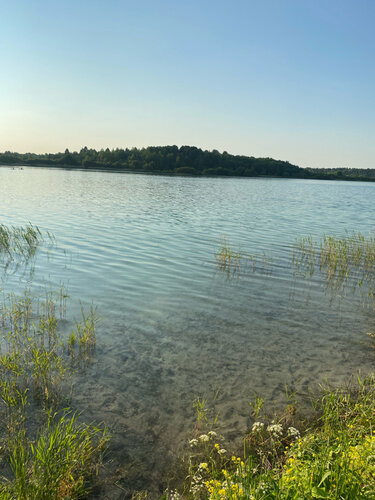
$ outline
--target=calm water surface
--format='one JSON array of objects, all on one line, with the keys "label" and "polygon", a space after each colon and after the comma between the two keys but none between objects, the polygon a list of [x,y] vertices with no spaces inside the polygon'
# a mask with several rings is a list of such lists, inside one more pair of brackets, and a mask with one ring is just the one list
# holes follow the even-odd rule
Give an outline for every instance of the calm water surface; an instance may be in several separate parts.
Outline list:
[{"label": "calm water surface", "polygon": [[[199,395],[215,401],[215,411],[219,413],[220,429],[229,438],[235,438],[245,431],[250,422],[249,401],[259,392],[270,405],[276,406],[283,401],[285,383],[305,395],[326,378],[333,383],[341,383],[360,368],[364,372],[372,369],[374,357],[366,344],[365,333],[374,327],[374,318],[349,294],[332,303],[319,280],[310,283],[294,278],[291,269],[292,246],[296,237],[311,234],[317,238],[326,233],[340,234],[354,229],[367,233],[374,229],[375,184],[277,179],[187,178],[29,168],[22,170],[0,167],[0,223],[16,225],[30,222],[56,235],[56,248],[42,250],[36,258],[33,278],[19,271],[3,279],[3,291],[22,291],[27,285],[38,294],[44,290],[58,290],[63,282],[69,293],[67,329],[79,317],[80,301],[85,305],[94,303],[103,319],[98,329],[96,355],[90,367],[76,376],[73,406],[84,410],[86,420],[105,421],[113,434],[110,469],[116,468],[121,489],[109,489],[102,497],[121,498],[131,489],[153,489],[194,425],[193,399]],[[228,237],[232,245],[252,254],[265,254],[274,261],[271,272],[248,272],[231,281],[215,267],[215,252],[223,235]]]}]

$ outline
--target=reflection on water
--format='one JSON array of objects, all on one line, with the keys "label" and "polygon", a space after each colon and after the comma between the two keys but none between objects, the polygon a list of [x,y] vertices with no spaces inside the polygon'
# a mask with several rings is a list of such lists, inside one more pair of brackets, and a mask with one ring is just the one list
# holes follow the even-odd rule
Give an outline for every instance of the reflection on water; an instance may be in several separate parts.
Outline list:
[{"label": "reflection on water", "polygon": [[[284,383],[305,394],[326,378],[333,383],[340,383],[360,367],[364,371],[372,368],[373,354],[365,344],[367,331],[372,331],[374,321],[372,309],[363,309],[359,297],[348,294],[331,302],[317,273],[308,283],[301,277],[294,278],[291,266],[292,249],[296,238],[310,234],[314,237],[356,229],[365,234],[373,229],[373,204],[375,184],[276,179],[202,179],[37,169],[12,170],[0,168],[0,207],[3,224],[22,225],[29,221],[56,236],[56,246],[48,251],[42,249],[35,259],[32,286],[35,293],[58,288],[65,283],[70,297],[66,324],[68,329],[74,326],[72,318],[80,316],[80,299],[83,305],[95,304],[102,319],[97,328],[95,355],[85,372],[76,375],[74,406],[85,411],[86,420],[103,420],[109,424],[113,435],[110,472],[122,488],[108,489],[107,495],[119,499],[132,488],[154,489],[194,423],[193,401],[198,396],[209,398],[216,394],[216,406],[222,431],[229,439],[240,435],[250,423],[249,401],[259,392],[270,405],[277,405],[284,400]],[[245,255],[267,256],[272,262],[272,272],[245,272],[240,279],[229,280],[217,270],[215,256],[221,235],[229,236],[231,244]],[[25,278],[14,272],[3,283],[4,292],[25,289]]]}]

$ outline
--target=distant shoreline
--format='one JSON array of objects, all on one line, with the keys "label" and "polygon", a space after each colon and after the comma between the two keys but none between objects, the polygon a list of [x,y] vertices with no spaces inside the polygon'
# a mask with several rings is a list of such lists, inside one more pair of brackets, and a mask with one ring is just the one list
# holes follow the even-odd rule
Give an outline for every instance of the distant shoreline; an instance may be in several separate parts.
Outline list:
[{"label": "distant shoreline", "polygon": [[67,149],[63,152],[49,154],[21,153],[7,151],[0,154],[0,165],[17,166],[23,167],[27,166],[57,168],[123,172],[128,173],[145,173],[159,175],[175,175],[201,177],[263,177],[296,178],[327,180],[375,181],[375,169],[357,169],[347,168],[325,169],[302,168],[285,160],[279,160],[268,157],[258,157],[231,154],[225,152],[203,150],[194,146],[171,146],[151,146],[146,148],[106,149],[96,150],[85,147],[78,151],[71,152]]}]

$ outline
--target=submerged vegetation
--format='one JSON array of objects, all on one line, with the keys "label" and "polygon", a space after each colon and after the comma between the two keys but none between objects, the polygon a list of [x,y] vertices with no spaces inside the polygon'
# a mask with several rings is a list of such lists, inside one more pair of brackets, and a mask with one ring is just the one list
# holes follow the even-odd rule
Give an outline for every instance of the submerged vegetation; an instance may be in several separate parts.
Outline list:
[{"label": "submerged vegetation", "polygon": [[[61,304],[56,304],[49,293],[44,301],[37,301],[28,291],[21,297],[10,296],[8,302],[1,307],[0,370],[0,468],[3,478],[0,484],[0,499],[45,499],[80,498],[91,489],[88,480],[96,475],[102,453],[108,440],[105,430],[78,421],[78,416],[66,406],[69,389],[70,358],[64,353],[75,351],[70,341],[65,339],[59,328],[59,321],[55,313],[58,309],[64,315],[66,295],[64,289],[59,295]],[[76,326],[72,334],[79,339],[78,355],[87,359],[89,349],[95,341],[95,329],[96,317],[92,309]]]}]

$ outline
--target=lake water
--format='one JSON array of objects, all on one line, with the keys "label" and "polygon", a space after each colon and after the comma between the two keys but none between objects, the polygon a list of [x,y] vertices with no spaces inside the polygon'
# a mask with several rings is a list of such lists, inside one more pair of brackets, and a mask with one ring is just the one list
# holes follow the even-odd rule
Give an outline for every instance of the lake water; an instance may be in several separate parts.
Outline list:
[{"label": "lake water", "polygon": [[[193,400],[198,396],[208,398],[219,415],[219,428],[229,440],[240,436],[251,422],[249,402],[256,393],[261,394],[271,408],[285,402],[285,384],[305,395],[326,379],[334,384],[343,382],[360,368],[363,373],[373,368],[374,354],[367,346],[365,333],[374,327],[374,319],[369,311],[362,308],[358,299],[349,294],[333,301],[317,278],[310,283],[294,276],[291,268],[292,248],[296,238],[310,234],[318,238],[325,233],[341,234],[354,229],[367,234],[374,229],[375,184],[345,182],[251,178],[187,178],[34,168],[15,169],[0,167],[0,223],[20,226],[29,222],[53,233],[56,239],[56,247],[41,249],[35,260],[33,278],[20,270],[3,278],[3,291],[22,291],[27,285],[36,293],[46,290],[58,290],[63,282],[69,293],[67,328],[79,317],[80,305],[95,304],[102,319],[97,332],[97,349],[91,366],[75,376],[75,391],[72,406],[83,410],[86,420],[105,421],[113,434],[109,468],[116,469],[119,488],[109,489],[102,497],[121,498],[133,488],[154,490],[194,425]],[[215,254],[224,235],[241,251],[273,258],[271,269],[248,270],[231,280],[216,267]]]}]

